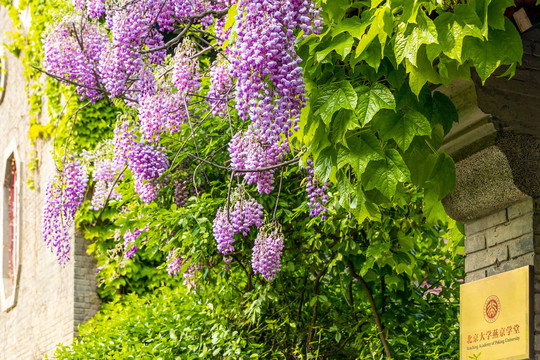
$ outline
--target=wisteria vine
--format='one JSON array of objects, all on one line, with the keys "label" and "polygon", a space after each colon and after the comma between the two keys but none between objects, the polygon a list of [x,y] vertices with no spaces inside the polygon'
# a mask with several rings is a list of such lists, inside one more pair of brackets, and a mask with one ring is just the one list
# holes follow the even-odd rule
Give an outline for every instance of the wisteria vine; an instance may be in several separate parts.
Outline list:
[{"label": "wisteria vine", "polygon": [[[252,259],[252,270],[270,282],[278,274],[285,239],[277,222],[265,220],[264,207],[248,194],[252,184],[260,194],[270,194],[274,189],[274,172],[291,152],[288,139],[297,128],[301,111],[306,102],[306,88],[295,45],[298,37],[322,31],[322,22],[317,5],[312,0],[143,0],[131,1],[75,0],[76,14],[61,20],[49,30],[44,39],[44,72],[75,87],[80,96],[94,102],[104,97],[123,101],[125,110],[118,117],[109,152],[94,155],[92,208],[96,210],[102,209],[108,201],[122,199],[115,186],[126,170],[141,201],[146,204],[156,200],[162,188],[172,181],[174,202],[180,207],[185,206],[189,192],[189,178],[171,176],[169,171],[178,153],[168,147],[166,140],[179,133],[188,134],[187,141],[193,138],[196,126],[207,118],[200,119],[194,114],[206,104],[216,120],[229,122],[230,134],[229,152],[232,183],[242,174],[244,180],[229,197],[226,204],[218,210],[213,225],[217,250],[226,257],[235,252],[235,242],[249,235],[253,227],[258,229]],[[67,262],[69,250],[69,228],[83,200],[88,178],[78,159],[65,163],[63,174],[50,182],[46,189],[43,228],[45,242],[57,250],[60,263]],[[323,205],[327,202],[326,187],[317,185],[311,171],[307,187],[312,217],[326,211]],[[127,258],[132,257],[138,248],[135,242],[141,230],[125,231],[124,246]],[[177,273],[183,260],[172,251],[169,255],[169,274]],[[247,126],[232,129],[230,116],[237,116]],[[197,143],[193,140],[195,149],[199,158]]]}]

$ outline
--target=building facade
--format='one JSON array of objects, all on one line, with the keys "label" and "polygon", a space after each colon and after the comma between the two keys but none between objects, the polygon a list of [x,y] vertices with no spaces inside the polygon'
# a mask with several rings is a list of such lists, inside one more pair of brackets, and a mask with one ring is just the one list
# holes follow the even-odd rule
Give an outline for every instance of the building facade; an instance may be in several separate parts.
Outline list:
[{"label": "building facade", "polygon": [[[0,212],[2,217],[0,267],[0,360],[42,359],[47,354],[51,355],[58,343],[70,344],[76,334],[76,327],[93,316],[101,306],[96,291],[96,267],[94,259],[86,253],[87,242],[80,236],[74,236],[72,245],[71,260],[65,267],[58,265],[56,255],[46,247],[41,234],[41,216],[45,183],[57,171],[50,155],[51,142],[39,140],[32,146],[28,138],[30,121],[29,116],[30,107],[26,99],[25,83],[21,61],[3,49],[3,55],[0,67],[0,125],[2,132],[0,139],[0,174],[3,178]],[[0,43],[9,42],[6,32],[11,31],[12,23],[5,8],[0,6]],[[37,153],[38,169],[30,173],[28,165]],[[27,184],[30,177],[34,182],[35,189],[31,189]]]}]

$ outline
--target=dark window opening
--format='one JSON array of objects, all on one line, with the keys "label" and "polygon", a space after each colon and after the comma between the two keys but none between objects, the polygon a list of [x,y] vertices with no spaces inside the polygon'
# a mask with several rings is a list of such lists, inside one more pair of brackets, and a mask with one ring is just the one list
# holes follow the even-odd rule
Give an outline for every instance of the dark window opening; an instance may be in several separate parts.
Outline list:
[{"label": "dark window opening", "polygon": [[16,283],[16,273],[18,264],[17,253],[17,194],[17,169],[14,155],[13,154],[7,159],[4,186],[4,202],[3,206],[4,214],[3,218],[4,224],[3,229],[3,259],[2,263],[3,269],[3,274],[4,298],[12,297]]}]

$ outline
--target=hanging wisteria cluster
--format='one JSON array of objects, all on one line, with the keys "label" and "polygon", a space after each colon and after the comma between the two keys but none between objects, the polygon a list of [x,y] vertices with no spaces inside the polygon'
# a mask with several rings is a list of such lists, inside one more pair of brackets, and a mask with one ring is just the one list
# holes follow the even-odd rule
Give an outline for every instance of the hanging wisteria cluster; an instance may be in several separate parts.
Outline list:
[{"label": "hanging wisteria cluster", "polygon": [[235,240],[234,235],[239,234],[246,237],[252,226],[260,227],[263,223],[263,207],[255,200],[246,197],[246,193],[240,187],[231,198],[230,207],[227,206],[219,208],[215,219],[213,223],[214,234],[217,244],[218,251],[225,255],[235,251],[234,244]]},{"label": "hanging wisteria cluster", "polygon": [[265,279],[269,281],[273,280],[281,268],[281,259],[284,243],[284,237],[281,230],[281,226],[276,223],[271,223],[260,230],[255,241],[252,257],[252,267],[255,273],[260,273]]},{"label": "hanging wisteria cluster", "polygon": [[[142,229],[134,228],[133,231],[127,230],[124,234],[124,256],[127,258],[132,258],[139,249],[138,245],[136,243],[137,240],[142,233],[143,232],[148,230],[148,225]],[[145,240],[141,241],[145,243]]]},{"label": "hanging wisteria cluster", "polygon": [[308,195],[308,205],[310,209],[310,213],[311,217],[316,217],[323,213],[321,217],[324,221],[326,218],[327,209],[324,205],[328,202],[328,196],[326,192],[328,188],[329,183],[320,184],[315,174],[313,160],[309,158],[306,169],[308,173],[307,180],[306,188]]},{"label": "hanging wisteria cluster", "polygon": [[167,256],[167,271],[169,275],[177,275],[181,270],[182,266],[187,263],[186,268],[183,273],[184,280],[183,284],[188,288],[186,289],[195,291],[197,286],[196,279],[196,272],[202,270],[202,264],[198,263],[190,262],[191,258],[190,256],[185,257],[180,254],[177,250],[170,250]]},{"label": "hanging wisteria cluster", "polygon": [[[187,203],[189,181],[184,177],[171,177],[168,171],[179,151],[192,139],[197,128],[208,117],[200,118],[195,113],[206,106],[215,121],[227,121],[230,132],[229,139],[230,169],[238,176],[242,175],[246,186],[253,185],[260,194],[270,194],[274,189],[274,173],[290,152],[288,138],[296,130],[301,111],[306,102],[306,90],[299,58],[294,47],[298,37],[321,31],[322,23],[316,4],[310,0],[141,0],[130,1],[74,0],[78,15],[63,19],[49,30],[44,40],[45,56],[43,65],[46,73],[75,86],[81,97],[94,101],[105,97],[118,99],[128,105],[117,119],[109,157],[95,157],[93,179],[95,183],[92,201],[93,209],[102,209],[107,200],[122,196],[113,188],[118,179],[128,174],[141,201],[147,204],[155,200],[163,187],[172,180],[174,202],[180,207]],[[249,196],[247,187],[240,185],[227,201],[227,205],[219,209],[213,224],[218,251],[225,256],[235,252],[235,240],[247,236],[253,227],[260,228],[265,223],[263,206]],[[63,178],[54,180],[47,189],[44,228],[44,238],[62,254],[69,252],[69,237],[62,232],[66,223],[58,220],[67,190],[64,184],[73,161],[65,165]],[[252,264],[254,271],[271,281],[279,271],[284,239],[279,226],[274,220],[259,231],[253,250]],[[323,211],[327,196],[312,174],[308,180],[309,205],[313,217]],[[134,243],[140,231],[136,229],[125,233],[126,256],[132,256],[138,248]],[[169,148],[171,137],[187,134],[179,150]],[[169,262],[170,273],[175,273],[182,262],[173,256]],[[230,116],[237,116],[246,126],[236,130],[231,124]],[[70,200],[69,207],[76,211],[82,199],[78,203]],[[55,236],[60,231],[63,237]]]},{"label": "hanging wisteria cluster", "polygon": [[95,210],[100,210],[104,207],[107,200],[113,199],[117,200],[121,198],[121,193],[114,188],[117,175],[116,169],[114,169],[112,161],[110,158],[103,158],[95,161],[95,168],[92,177],[95,183],[92,199],[92,208]]},{"label": "hanging wisteria cluster", "polygon": [[45,191],[45,201],[43,210],[42,221],[43,237],[47,245],[55,251],[59,263],[64,266],[69,260],[70,244],[76,211],[78,210],[84,199],[88,181],[88,176],[81,164],[80,159],[71,159],[65,164],[63,174],[55,177],[46,184]]},{"label": "hanging wisteria cluster", "polygon": [[[316,16],[309,1],[289,1],[239,0],[238,4],[237,27],[237,35],[231,49],[231,76],[237,80],[235,103],[239,115],[242,119],[252,122],[247,130],[235,135],[229,148],[232,168],[247,170],[269,167],[278,164],[288,151],[287,137],[298,122],[301,110],[305,104],[305,87],[302,70],[300,66],[301,59],[296,54],[294,48],[296,37],[294,30],[301,28],[308,32],[312,30],[312,21]],[[256,183],[259,192],[268,194],[273,190],[274,170],[259,173],[246,173],[245,177],[249,184]]]}]

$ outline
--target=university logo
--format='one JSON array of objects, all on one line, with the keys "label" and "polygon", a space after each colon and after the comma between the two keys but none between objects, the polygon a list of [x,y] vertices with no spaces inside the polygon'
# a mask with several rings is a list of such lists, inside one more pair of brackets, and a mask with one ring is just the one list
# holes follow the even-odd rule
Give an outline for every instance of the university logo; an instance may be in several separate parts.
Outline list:
[{"label": "university logo", "polygon": [[488,323],[492,323],[496,321],[501,311],[501,304],[499,299],[496,295],[492,295],[487,298],[485,302],[483,311],[484,313],[484,318]]}]

